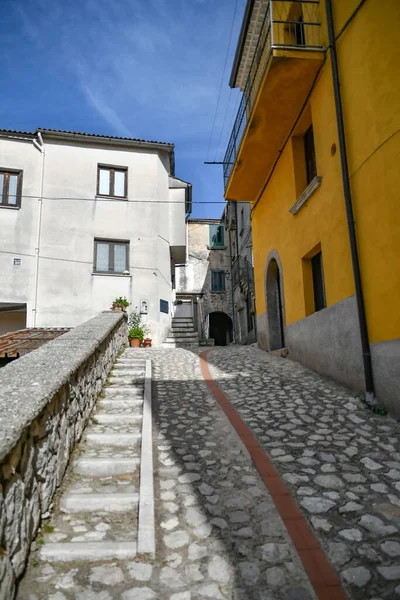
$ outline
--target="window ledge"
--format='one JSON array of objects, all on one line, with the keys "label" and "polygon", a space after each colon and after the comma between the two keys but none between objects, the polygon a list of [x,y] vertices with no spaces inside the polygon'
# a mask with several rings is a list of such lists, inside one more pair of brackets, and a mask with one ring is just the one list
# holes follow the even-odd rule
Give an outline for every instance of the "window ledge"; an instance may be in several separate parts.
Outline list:
[{"label": "window ledge", "polygon": [[293,215],[296,215],[298,212],[310,197],[320,186],[322,181],[322,177],[316,176],[309,184],[301,194],[296,201],[294,205],[290,208],[289,212]]},{"label": "window ledge", "polygon": [[98,194],[96,194],[95,199],[98,200],[96,199],[102,200],[100,199],[112,200],[116,200],[128,202],[128,198],[127,197],[102,195]]},{"label": "window ledge", "polygon": [[215,291],[211,290],[210,293],[213,294],[222,294],[226,293],[226,290],[220,291]]},{"label": "window ledge", "polygon": [[15,206],[0,204],[0,208],[15,210],[20,210],[21,207],[19,206]]},{"label": "window ledge", "polygon": [[210,250],[226,250],[227,248],[227,246],[209,246],[208,244],[207,249]]},{"label": "window ledge", "polygon": [[116,273],[98,272],[92,272],[92,276],[98,276],[115,277],[132,278],[132,275],[125,275],[121,273]]}]

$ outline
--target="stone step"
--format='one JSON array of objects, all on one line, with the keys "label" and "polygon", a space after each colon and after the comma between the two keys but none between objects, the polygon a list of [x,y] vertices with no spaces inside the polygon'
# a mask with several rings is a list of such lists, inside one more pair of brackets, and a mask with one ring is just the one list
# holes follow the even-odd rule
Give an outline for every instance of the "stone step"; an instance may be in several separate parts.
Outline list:
[{"label": "stone step", "polygon": [[131,368],[133,367],[127,365],[125,366],[120,366],[114,365],[114,366],[111,372],[111,376],[131,376],[139,378],[139,377],[144,378],[144,369],[139,369]]},{"label": "stone step", "polygon": [[138,377],[126,375],[122,375],[118,376],[117,375],[113,375],[108,378],[109,383],[115,387],[134,386],[141,386],[142,390],[144,382],[142,377]]},{"label": "stone step", "polygon": [[134,509],[138,503],[138,493],[121,493],[103,494],[95,493],[79,494],[65,493],[60,500],[60,511],[67,513],[81,513],[98,511],[111,512],[127,512]]},{"label": "stone step", "polygon": [[133,447],[136,445],[141,436],[140,432],[134,433],[121,434],[119,433],[115,434],[105,433],[87,433],[86,440],[97,446],[102,446]]},{"label": "stone step", "polygon": [[188,323],[193,324],[193,319],[190,317],[172,317],[171,322],[171,324],[180,323]]},{"label": "stone step", "polygon": [[108,399],[101,399],[98,404],[100,408],[109,410],[111,413],[113,409],[127,409],[131,411],[134,410],[140,410],[143,404],[143,400],[129,399],[106,398]]},{"label": "stone step", "polygon": [[117,395],[122,397],[126,399],[130,399],[135,400],[133,399],[143,398],[144,391],[144,387],[135,387],[127,385],[122,386],[106,386],[102,391],[104,398],[113,397]]},{"label": "stone step", "polygon": [[130,458],[105,458],[103,457],[87,458],[82,457],[74,463],[74,471],[79,474],[93,476],[102,476],[126,474],[135,473],[139,464],[139,459],[134,457]]},{"label": "stone step", "polygon": [[191,332],[196,333],[194,327],[192,326],[185,327],[181,326],[172,326],[171,329],[171,331],[178,332]]},{"label": "stone step", "polygon": [[197,339],[197,333],[195,332],[179,332],[171,331],[169,337],[177,338],[190,337],[196,337]]},{"label": "stone step", "polygon": [[197,339],[195,342],[180,342],[174,341],[167,341],[162,343],[162,347],[167,348],[196,348],[200,345],[199,344]]},{"label": "stone step", "polygon": [[137,545],[135,541],[127,542],[120,542],[102,541],[100,542],[80,542],[60,543],[47,543],[41,547],[40,552],[41,559],[48,562],[97,561],[135,559],[137,551]]},{"label": "stone step", "polygon": [[96,412],[93,418],[96,420],[96,424],[101,424],[99,425],[108,424],[137,424],[141,422],[142,418],[141,414],[133,414],[132,412],[126,413],[108,413]]},{"label": "stone step", "polygon": [[194,343],[198,344],[198,340],[197,336],[178,337],[174,337],[168,336],[165,341],[168,343]]}]

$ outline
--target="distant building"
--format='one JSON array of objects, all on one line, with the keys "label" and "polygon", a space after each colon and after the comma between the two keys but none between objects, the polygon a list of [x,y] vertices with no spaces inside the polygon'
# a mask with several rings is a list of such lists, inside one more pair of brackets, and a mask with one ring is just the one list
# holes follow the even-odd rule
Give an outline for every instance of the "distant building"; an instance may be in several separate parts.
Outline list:
[{"label": "distant building", "polygon": [[174,144],[115,137],[40,129],[33,133],[0,130],[0,333],[28,327],[74,327],[109,307],[116,297],[125,296],[132,306],[143,310],[155,344],[162,343],[169,328],[175,294],[173,284],[174,266],[186,260],[186,216],[191,212],[191,185],[174,176]]},{"label": "distant building", "polygon": [[284,0],[248,0],[230,79],[231,87],[240,88],[243,94],[224,159],[225,198],[233,203],[250,202],[252,218],[258,345],[268,351],[286,348],[292,358],[363,393],[371,401],[378,397],[393,412],[400,416],[400,230],[399,175],[400,139],[398,32],[400,5],[399,0],[354,2],[335,0],[299,2]]},{"label": "distant building", "polygon": [[252,242],[251,211],[249,202],[228,202],[225,208],[223,219],[225,223],[226,232],[230,250],[231,260],[232,301],[234,316],[234,338],[236,343],[249,344],[256,342],[255,296]]},{"label": "distant building", "polygon": [[175,316],[193,317],[194,326],[200,340],[213,339],[216,345],[226,345],[233,341],[231,278],[231,266],[229,246],[224,224],[220,219],[199,219],[189,218],[188,223],[188,252],[186,263],[176,267],[176,299]]}]

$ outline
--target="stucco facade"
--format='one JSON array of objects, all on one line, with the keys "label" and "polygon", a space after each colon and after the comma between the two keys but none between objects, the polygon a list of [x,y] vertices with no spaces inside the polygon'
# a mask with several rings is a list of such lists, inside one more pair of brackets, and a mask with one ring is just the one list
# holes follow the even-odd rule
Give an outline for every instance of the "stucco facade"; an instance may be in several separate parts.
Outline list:
[{"label": "stucco facade", "polygon": [[[144,299],[148,306],[148,322],[155,345],[162,342],[168,329],[174,296],[172,277],[175,264],[184,260],[186,251],[185,212],[190,209],[190,185],[174,177],[174,150],[172,144],[157,143],[41,130],[40,135],[4,131],[0,133],[0,170],[4,172],[13,169],[22,171],[22,189],[20,207],[0,206],[0,308],[26,304],[26,327],[47,327],[76,326],[109,307],[115,297],[126,296],[132,307],[140,306]],[[95,241],[125,244],[127,256],[124,272],[104,273],[95,268],[96,258]],[[98,173],[99,165],[120,168],[125,175],[126,198],[106,197],[99,195]],[[168,301],[168,314],[160,311],[160,300]],[[2,328],[7,313],[2,311]]]},{"label": "stucco facade", "polygon": [[[245,112],[235,137],[237,153],[232,160],[233,145],[228,146],[225,171],[226,199],[251,201],[257,313],[258,344],[268,351],[286,346],[292,358],[361,392],[366,390],[366,377],[362,359],[360,322],[355,293],[355,280],[343,183],[342,150],[338,130],[333,77],[325,1],[313,4],[276,2],[266,3],[266,26],[270,25],[271,38],[261,31],[260,70],[251,74],[255,83],[250,92],[244,91]],[[359,264],[376,397],[395,414],[400,415],[400,313],[398,309],[400,294],[400,206],[398,202],[400,143],[398,44],[397,24],[400,19],[400,4],[395,0],[387,2],[384,9],[378,1],[367,0],[357,12],[357,1],[332,0],[334,32],[339,38],[336,44],[349,177]],[[292,22],[284,30],[286,47],[282,43],[283,35],[278,17]],[[239,71],[242,48],[237,48],[236,75]],[[231,85],[241,85],[234,72]],[[313,140],[311,153],[309,141],[310,130]],[[320,271],[315,265],[315,257],[320,261]]]},{"label": "stucco facade", "polygon": [[[200,339],[205,339],[217,337],[216,344],[221,342],[230,343],[232,339],[232,306],[229,241],[226,234],[224,222],[218,219],[188,219],[188,254],[186,264],[176,267],[176,295],[178,300],[191,303],[191,312]],[[218,245],[213,243],[213,235],[217,227],[221,227]],[[223,333],[226,328],[227,336]]]}]

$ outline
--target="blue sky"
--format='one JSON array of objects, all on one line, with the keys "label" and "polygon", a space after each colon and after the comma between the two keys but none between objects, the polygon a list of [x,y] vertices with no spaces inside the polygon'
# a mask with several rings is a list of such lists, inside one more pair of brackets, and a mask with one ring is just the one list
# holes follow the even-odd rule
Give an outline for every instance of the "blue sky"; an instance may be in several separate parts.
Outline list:
[{"label": "blue sky", "polygon": [[[193,183],[193,202],[212,202],[212,204],[194,204],[193,217],[219,217],[224,205],[215,203],[223,200],[222,167],[203,165],[204,160],[222,160],[238,103],[238,91],[229,89],[228,81],[246,0],[68,0],[16,0],[7,4],[8,10],[3,12],[0,27],[3,51],[0,83],[2,91],[0,128],[30,131],[40,127],[135,137],[176,143],[176,175]],[[215,126],[210,140],[214,117]]]}]

